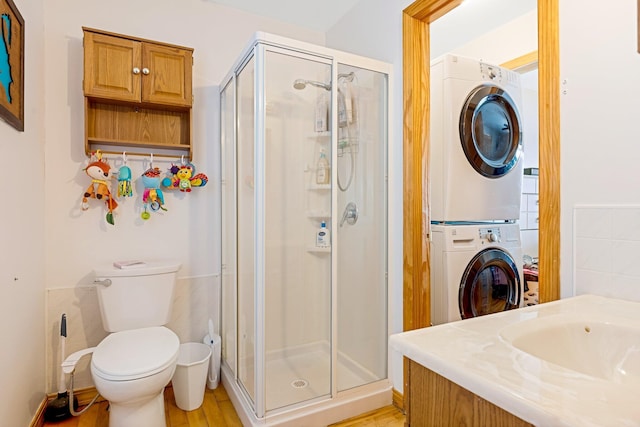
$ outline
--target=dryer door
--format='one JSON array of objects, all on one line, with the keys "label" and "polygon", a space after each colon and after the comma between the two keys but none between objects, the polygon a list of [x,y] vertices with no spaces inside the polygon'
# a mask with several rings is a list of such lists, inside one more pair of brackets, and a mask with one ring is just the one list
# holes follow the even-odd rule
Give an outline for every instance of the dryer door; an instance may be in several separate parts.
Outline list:
[{"label": "dryer door", "polygon": [[475,255],[467,266],[461,280],[459,291],[459,304],[460,314],[462,319],[519,308],[521,298],[521,283],[516,264],[513,259],[505,250],[498,248],[487,248]]},{"label": "dryer door", "polygon": [[468,96],[463,106],[460,117],[459,130],[462,147],[467,159],[476,171],[487,178],[500,178],[513,169],[522,155],[522,135],[520,118],[515,104],[507,92],[492,84],[483,84],[473,89]]}]

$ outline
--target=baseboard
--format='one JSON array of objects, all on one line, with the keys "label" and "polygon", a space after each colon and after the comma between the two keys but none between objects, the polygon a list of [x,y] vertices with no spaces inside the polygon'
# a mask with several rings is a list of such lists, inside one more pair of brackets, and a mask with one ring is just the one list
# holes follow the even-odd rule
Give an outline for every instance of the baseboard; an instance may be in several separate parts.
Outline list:
[{"label": "baseboard", "polygon": [[[45,422],[44,415],[48,402],[58,397],[58,392],[48,394],[40,405],[29,426],[30,427],[43,427]],[[74,397],[76,397],[78,401],[78,406],[83,406],[90,403],[97,393],[96,387],[88,387],[86,388],[74,390]],[[96,403],[105,401],[104,397],[100,396],[96,399]]]},{"label": "baseboard", "polygon": [[394,388],[392,390],[392,404],[404,412],[404,401],[403,394],[398,391]]},{"label": "baseboard", "polygon": [[[98,393],[95,387],[85,387],[87,388],[78,389],[74,390],[73,395],[77,398],[79,406],[83,406],[89,404],[91,401]],[[101,395],[96,399],[96,403],[102,402],[106,400]],[[50,399],[57,397],[57,393],[48,395]]]},{"label": "baseboard", "polygon": [[45,396],[45,397],[41,403],[29,426],[30,427],[43,427],[44,425],[44,415],[45,409],[49,400],[48,396]]}]

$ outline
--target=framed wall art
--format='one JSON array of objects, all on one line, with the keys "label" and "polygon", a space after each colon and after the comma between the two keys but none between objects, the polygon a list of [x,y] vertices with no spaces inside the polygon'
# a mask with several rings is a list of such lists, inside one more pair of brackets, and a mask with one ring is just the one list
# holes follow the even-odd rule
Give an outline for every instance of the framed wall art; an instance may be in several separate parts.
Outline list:
[{"label": "framed wall art", "polygon": [[12,0],[0,0],[0,117],[19,131],[24,131],[24,20]]}]

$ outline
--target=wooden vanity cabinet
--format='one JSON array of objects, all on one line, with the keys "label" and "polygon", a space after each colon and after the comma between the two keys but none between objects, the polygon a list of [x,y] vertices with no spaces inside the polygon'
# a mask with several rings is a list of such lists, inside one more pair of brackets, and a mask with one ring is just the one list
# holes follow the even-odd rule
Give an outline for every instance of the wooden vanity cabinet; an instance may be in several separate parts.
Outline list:
[{"label": "wooden vanity cabinet", "polygon": [[83,27],[84,35],[84,76],[86,153],[93,151],[93,146],[116,146],[123,149],[129,148],[175,150],[187,152],[191,158],[191,122],[193,49],[126,36]]},{"label": "wooden vanity cabinet", "polygon": [[484,427],[488,426],[497,427],[534,427],[533,425],[525,421],[454,383],[412,360],[409,359],[408,373],[409,377],[405,391],[406,426],[415,427],[452,426]]}]

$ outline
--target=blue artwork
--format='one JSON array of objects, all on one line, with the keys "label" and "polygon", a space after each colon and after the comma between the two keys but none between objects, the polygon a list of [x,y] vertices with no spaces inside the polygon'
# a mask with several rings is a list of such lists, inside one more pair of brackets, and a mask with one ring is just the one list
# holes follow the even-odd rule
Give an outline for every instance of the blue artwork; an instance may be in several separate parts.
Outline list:
[{"label": "blue artwork", "polygon": [[11,20],[9,14],[2,14],[1,16],[0,25],[2,38],[0,40],[0,83],[3,87],[8,101],[10,104],[12,101],[10,91],[10,86],[13,81],[11,74],[11,67],[9,59],[9,48],[11,44]]}]

